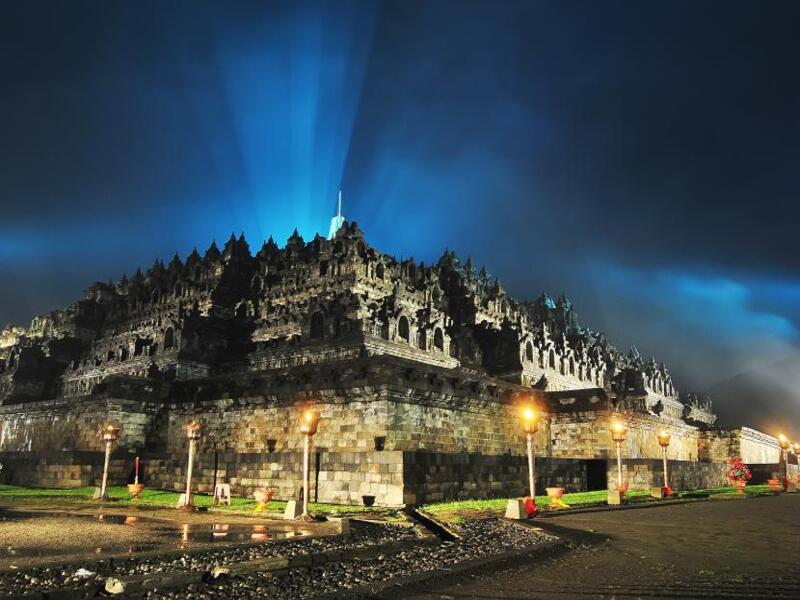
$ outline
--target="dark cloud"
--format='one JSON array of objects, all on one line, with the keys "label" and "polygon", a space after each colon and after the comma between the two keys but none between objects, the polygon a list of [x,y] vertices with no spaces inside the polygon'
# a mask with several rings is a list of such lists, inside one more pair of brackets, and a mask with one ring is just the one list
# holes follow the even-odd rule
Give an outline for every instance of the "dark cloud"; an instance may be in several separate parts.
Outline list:
[{"label": "dark cloud", "polygon": [[800,12],[795,2],[545,3],[521,2],[258,3],[8,4],[0,8],[4,86],[0,99],[0,277],[0,322],[21,321],[74,299],[89,280],[113,278],[164,257],[243,230],[254,243],[270,234],[284,240],[296,225],[306,237],[324,229],[338,189],[344,187],[346,215],[359,221],[376,247],[431,262],[448,246],[483,263],[517,295],[567,291],[590,326],[605,330],[622,346],[633,343],[673,365],[679,384],[702,387],[763,365],[796,357],[798,323],[797,181],[800,132],[800,40],[794,31]]}]

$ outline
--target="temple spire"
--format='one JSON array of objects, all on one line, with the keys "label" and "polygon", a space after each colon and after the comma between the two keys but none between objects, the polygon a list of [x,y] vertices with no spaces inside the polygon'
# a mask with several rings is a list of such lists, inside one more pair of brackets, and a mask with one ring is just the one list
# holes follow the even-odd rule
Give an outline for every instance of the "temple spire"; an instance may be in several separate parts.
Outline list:
[{"label": "temple spire", "polygon": [[328,236],[327,236],[329,240],[333,239],[340,228],[343,224],[345,219],[342,215],[341,210],[342,196],[342,192],[343,191],[339,190],[338,197],[338,205],[337,214],[331,220]]}]

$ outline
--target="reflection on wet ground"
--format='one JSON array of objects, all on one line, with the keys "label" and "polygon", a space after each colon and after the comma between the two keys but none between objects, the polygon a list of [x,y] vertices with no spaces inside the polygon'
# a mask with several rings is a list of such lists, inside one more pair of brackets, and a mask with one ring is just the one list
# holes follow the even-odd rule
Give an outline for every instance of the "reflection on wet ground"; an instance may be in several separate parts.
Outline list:
[{"label": "reflection on wet ground", "polygon": [[240,519],[226,519],[218,515],[190,518],[188,523],[178,518],[157,518],[121,512],[82,514],[59,511],[0,511],[0,571],[44,559],[67,560],[90,557],[132,554],[148,551],[163,551],[213,547],[237,544],[260,543],[336,533],[329,523],[310,524],[269,520],[256,522]]},{"label": "reflection on wet ground", "polygon": [[131,527],[144,528],[149,528],[153,531],[169,536],[178,532],[181,546],[193,543],[245,542],[249,541],[260,542],[271,540],[281,540],[295,537],[312,535],[312,533],[304,524],[299,526],[273,522],[266,524],[231,524],[220,522],[197,524],[158,521],[133,515],[100,514],[95,517],[86,515],[73,516],[73,518],[95,518],[100,522],[126,525]]}]

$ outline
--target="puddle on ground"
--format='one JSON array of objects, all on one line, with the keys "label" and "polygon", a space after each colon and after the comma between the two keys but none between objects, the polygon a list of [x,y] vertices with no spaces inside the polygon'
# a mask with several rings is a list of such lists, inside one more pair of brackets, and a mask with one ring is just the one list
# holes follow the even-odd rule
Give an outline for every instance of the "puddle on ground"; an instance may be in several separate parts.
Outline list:
[{"label": "puddle on ground", "polygon": [[[123,514],[85,514],[40,512],[4,511],[0,514],[0,526],[4,522],[18,522],[43,518],[62,520],[65,531],[75,528],[75,535],[80,536],[80,523],[90,521],[96,523],[135,528],[141,532],[141,540],[131,545],[115,539],[111,530],[107,544],[94,548],[88,547],[83,550],[83,554],[124,553],[136,553],[151,550],[163,550],[173,548],[211,547],[247,543],[259,543],[310,536],[314,533],[306,527],[280,523],[258,524],[214,522],[196,523],[184,523]],[[13,549],[0,547],[0,558],[42,555],[41,551],[27,551],[23,548]]]},{"label": "puddle on ground", "polygon": [[221,541],[234,542],[280,540],[311,535],[312,531],[302,528],[296,528],[289,525],[272,524],[268,525],[264,524],[189,523],[171,523],[166,521],[143,518],[138,516],[113,514],[109,515],[68,515],[72,518],[86,518],[105,523],[116,524],[121,524],[132,527],[145,528],[153,532],[168,534],[172,533],[177,534],[181,542],[188,543],[192,541],[209,542],[217,542]]}]

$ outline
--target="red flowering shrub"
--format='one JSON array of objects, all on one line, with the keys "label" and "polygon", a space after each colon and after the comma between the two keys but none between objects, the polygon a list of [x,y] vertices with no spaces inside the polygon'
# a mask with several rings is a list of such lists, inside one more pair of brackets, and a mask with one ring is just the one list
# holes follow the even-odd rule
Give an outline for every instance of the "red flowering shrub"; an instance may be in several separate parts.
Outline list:
[{"label": "red flowering shrub", "polygon": [[529,518],[533,517],[537,509],[536,508],[535,501],[530,497],[526,497],[524,505],[525,506],[525,510]]},{"label": "red flowering shrub", "polygon": [[751,479],[752,475],[748,466],[743,463],[743,459],[740,457],[733,457],[728,460],[729,465],[726,474],[727,478],[731,483],[738,482],[746,482]]}]

